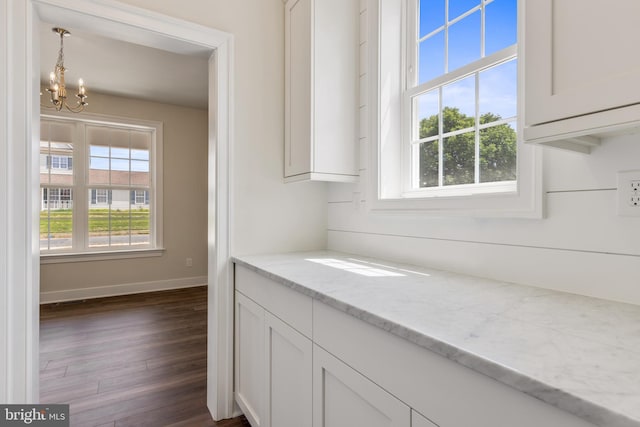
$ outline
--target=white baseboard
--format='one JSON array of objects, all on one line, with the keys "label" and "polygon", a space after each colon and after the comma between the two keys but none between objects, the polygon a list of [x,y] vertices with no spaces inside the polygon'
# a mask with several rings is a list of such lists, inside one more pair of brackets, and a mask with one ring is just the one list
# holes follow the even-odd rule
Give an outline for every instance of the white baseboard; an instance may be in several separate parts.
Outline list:
[{"label": "white baseboard", "polygon": [[244,413],[238,405],[236,401],[234,399],[233,407],[232,418],[235,418],[245,414]]},{"label": "white baseboard", "polygon": [[151,292],[165,290],[185,288],[207,285],[207,276],[199,276],[177,279],[173,279],[134,283],[86,288],[44,292],[40,292],[40,303],[42,304],[69,301],[89,299],[130,294]]}]

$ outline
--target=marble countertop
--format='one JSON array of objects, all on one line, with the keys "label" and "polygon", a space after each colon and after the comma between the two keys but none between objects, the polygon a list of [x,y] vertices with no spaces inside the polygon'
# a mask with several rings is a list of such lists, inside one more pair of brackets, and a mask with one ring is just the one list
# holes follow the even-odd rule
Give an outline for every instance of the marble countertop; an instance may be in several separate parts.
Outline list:
[{"label": "marble countertop", "polygon": [[335,252],[296,253],[234,257],[235,262],[269,278],[490,377],[602,427],[640,427],[640,306],[618,303],[543,289],[484,279]]}]

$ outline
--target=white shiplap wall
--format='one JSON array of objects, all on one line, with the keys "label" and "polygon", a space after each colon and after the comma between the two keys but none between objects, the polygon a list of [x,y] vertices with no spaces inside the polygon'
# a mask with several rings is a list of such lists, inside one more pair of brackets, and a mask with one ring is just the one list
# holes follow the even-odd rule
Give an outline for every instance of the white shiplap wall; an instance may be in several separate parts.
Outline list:
[{"label": "white shiplap wall", "polygon": [[386,214],[370,213],[367,208],[367,169],[369,151],[367,113],[367,21],[366,0],[361,0],[360,137],[361,179],[359,184],[330,184],[328,210],[328,249],[366,255],[491,278],[626,302],[640,304],[640,218],[618,217],[616,211],[616,171],[640,169],[640,133],[611,137],[589,155],[546,149],[543,156],[546,218],[538,220],[527,219],[447,218],[422,215]]}]

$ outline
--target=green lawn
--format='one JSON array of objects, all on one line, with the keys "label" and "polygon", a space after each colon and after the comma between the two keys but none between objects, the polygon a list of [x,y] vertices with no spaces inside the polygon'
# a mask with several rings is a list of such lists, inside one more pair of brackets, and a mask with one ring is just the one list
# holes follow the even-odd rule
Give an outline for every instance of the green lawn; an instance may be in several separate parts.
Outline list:
[{"label": "green lawn", "polygon": [[[130,211],[122,211],[116,210],[109,212],[109,209],[90,209],[89,214],[89,233],[103,233],[106,235],[109,230],[109,219],[111,227],[111,234],[128,234],[130,229],[132,234],[149,234],[149,209],[135,209]],[[49,212],[45,211],[41,211],[40,218],[40,233],[42,237],[46,237],[48,233],[56,235],[70,235],[72,231],[72,210],[53,210]],[[50,220],[50,230],[48,230],[48,213]]]}]

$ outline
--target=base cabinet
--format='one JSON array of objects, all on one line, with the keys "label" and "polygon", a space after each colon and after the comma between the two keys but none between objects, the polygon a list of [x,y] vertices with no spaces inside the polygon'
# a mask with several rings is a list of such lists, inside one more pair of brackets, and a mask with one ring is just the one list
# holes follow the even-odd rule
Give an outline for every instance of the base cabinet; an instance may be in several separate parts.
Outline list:
[{"label": "base cabinet", "polygon": [[263,409],[265,360],[264,353],[264,309],[250,299],[240,293],[236,292],[235,307],[235,398],[241,409],[253,427],[261,427]]},{"label": "base cabinet", "polygon": [[253,427],[312,427],[312,341],[248,297],[240,292],[236,292],[235,313],[235,400]]},{"label": "base cabinet", "polygon": [[265,322],[266,386],[267,401],[262,426],[267,427],[312,427],[312,344],[310,340],[268,312],[265,312]]},{"label": "base cabinet", "polygon": [[410,408],[375,384],[321,348],[314,345],[314,403],[313,407],[314,419],[314,427],[345,427],[356,426],[379,427],[411,427],[410,414]]},{"label": "base cabinet", "polygon": [[417,412],[413,410],[411,412],[411,427],[438,427],[437,425],[433,423],[423,416]]}]

